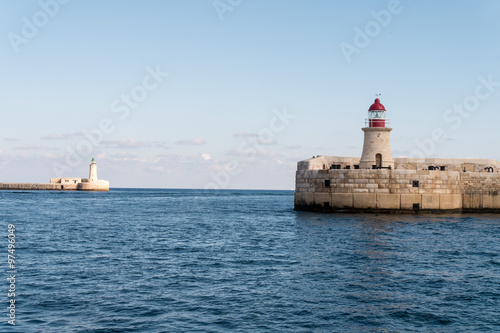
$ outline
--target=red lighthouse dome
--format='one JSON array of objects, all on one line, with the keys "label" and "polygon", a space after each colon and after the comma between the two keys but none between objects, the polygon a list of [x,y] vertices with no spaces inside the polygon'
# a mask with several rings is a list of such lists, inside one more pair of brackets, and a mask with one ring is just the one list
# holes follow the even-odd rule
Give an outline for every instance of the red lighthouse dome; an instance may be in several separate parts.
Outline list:
[{"label": "red lighthouse dome", "polygon": [[374,102],[370,107],[368,111],[369,128],[370,127],[385,127],[385,121],[386,123],[385,114],[386,110],[384,106],[380,102],[379,98],[376,98]]},{"label": "red lighthouse dome", "polygon": [[380,102],[379,98],[376,98],[373,104],[370,106],[369,111],[386,111],[385,108]]}]

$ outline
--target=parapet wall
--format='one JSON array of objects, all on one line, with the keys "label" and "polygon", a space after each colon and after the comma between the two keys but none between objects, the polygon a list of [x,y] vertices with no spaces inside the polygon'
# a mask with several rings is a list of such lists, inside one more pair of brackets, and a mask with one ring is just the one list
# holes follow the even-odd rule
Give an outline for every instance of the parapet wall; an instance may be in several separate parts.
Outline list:
[{"label": "parapet wall", "polygon": [[349,166],[359,164],[360,158],[350,157],[326,156],[322,155],[318,155],[310,159],[298,162],[298,170],[309,170],[330,169],[331,164],[340,164],[342,169],[349,165]]},{"label": "parapet wall", "polygon": [[[492,159],[457,159],[435,158],[394,158],[394,169],[407,170],[427,170],[431,167],[436,168],[444,167],[446,171],[456,171],[487,172],[487,168],[492,168],[495,172],[500,170],[500,162]],[[309,159],[298,162],[297,170],[311,170],[330,169],[332,165],[340,165],[340,169],[348,168],[353,169],[360,164],[360,157],[346,157],[317,155]],[[371,169],[371,167],[367,167],[363,169]]]},{"label": "parapet wall", "polygon": [[494,172],[500,170],[500,162],[492,159],[456,159],[434,158],[395,158],[395,169],[414,170],[428,169],[430,167],[439,168],[442,166],[448,171],[455,171],[468,172],[466,171],[475,172],[488,172],[487,168],[492,168]]},{"label": "parapet wall", "polygon": [[[407,159],[396,159],[395,169],[344,169],[330,169],[329,163],[337,164],[356,162],[356,158],[344,158],[321,156],[309,160],[299,162],[296,175],[295,210],[304,210],[346,212],[464,212],[486,211],[500,212],[500,175],[496,170],[500,163],[494,160],[466,160],[430,159],[415,160]],[[445,166],[444,170],[439,169],[429,170],[416,170],[425,166]],[[484,168],[494,168],[495,172],[490,172]]]}]

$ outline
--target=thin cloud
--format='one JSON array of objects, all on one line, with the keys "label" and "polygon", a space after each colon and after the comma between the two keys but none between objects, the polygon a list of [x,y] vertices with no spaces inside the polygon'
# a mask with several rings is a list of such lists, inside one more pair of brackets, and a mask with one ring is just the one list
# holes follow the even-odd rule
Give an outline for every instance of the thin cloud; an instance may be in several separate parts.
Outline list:
[{"label": "thin cloud", "polygon": [[20,150],[31,150],[40,149],[44,148],[41,146],[43,145],[37,144],[33,145],[26,145],[18,147],[16,147],[13,149]]},{"label": "thin cloud", "polygon": [[238,133],[233,134],[233,136],[238,137],[256,137],[259,136],[255,133],[252,133],[241,131],[236,132]]},{"label": "thin cloud", "polygon": [[258,138],[260,139],[255,140],[256,143],[262,145],[272,145],[277,144],[277,141],[273,139],[262,139]]},{"label": "thin cloud", "polygon": [[229,156],[245,156],[251,158],[254,156],[263,157],[276,157],[281,156],[283,155],[277,152],[277,151],[265,149],[252,149],[251,151],[236,149],[235,149],[228,151],[226,154]]},{"label": "thin cloud", "polygon": [[123,140],[108,140],[102,141],[102,145],[113,148],[134,148],[149,147],[152,145],[147,141],[138,141],[131,139],[125,139]]},{"label": "thin cloud", "polygon": [[206,144],[206,141],[200,138],[196,138],[194,139],[185,139],[177,141],[176,144],[185,145],[202,145]]},{"label": "thin cloud", "polygon": [[83,132],[76,132],[74,133],[69,133],[65,134],[57,133],[53,133],[47,136],[41,138],[44,140],[65,140],[83,136]]},{"label": "thin cloud", "polygon": [[13,138],[4,138],[4,141],[15,142],[15,141],[19,141],[19,139]]},{"label": "thin cloud", "polygon": [[165,167],[163,166],[148,166],[146,170],[148,172],[156,172],[163,173],[165,171]]},{"label": "thin cloud", "polygon": [[260,135],[255,133],[240,131],[236,132],[238,133],[233,134],[234,137],[251,138],[252,139],[248,139],[248,141],[256,144],[263,145],[272,145],[277,143],[277,141],[272,138],[267,138],[263,135]]},{"label": "thin cloud", "polygon": [[200,154],[183,155],[174,153],[163,153],[155,156],[157,157],[148,166],[145,171],[155,173],[159,172],[172,173],[180,173],[185,172],[186,168],[198,170],[199,174],[203,169],[203,172],[207,172],[208,168],[215,162],[210,155],[206,153]]},{"label": "thin cloud", "polygon": [[303,148],[303,146],[298,144],[293,144],[291,145],[285,146],[286,149],[298,149]]},{"label": "thin cloud", "polygon": [[152,145],[157,148],[167,149],[171,149],[170,145],[165,141],[154,141],[153,140]]},{"label": "thin cloud", "polygon": [[119,152],[115,154],[110,154],[111,159],[112,158],[119,159],[134,159],[139,157],[139,155],[134,154],[130,154],[127,152]]}]

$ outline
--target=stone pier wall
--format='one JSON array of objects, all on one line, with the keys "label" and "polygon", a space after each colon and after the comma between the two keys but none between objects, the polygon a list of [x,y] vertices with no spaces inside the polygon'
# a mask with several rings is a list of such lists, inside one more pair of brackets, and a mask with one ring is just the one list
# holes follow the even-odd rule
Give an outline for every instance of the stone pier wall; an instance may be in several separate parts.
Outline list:
[{"label": "stone pier wall", "polygon": [[0,190],[43,190],[66,191],[109,191],[109,182],[105,181],[97,181],[99,182],[85,183],[71,184],[49,183],[0,183]]},{"label": "stone pier wall", "polygon": [[296,175],[295,210],[343,212],[500,212],[500,161],[488,159],[443,159],[433,158],[419,159],[395,158],[394,169],[376,169],[360,168],[359,158],[318,155],[310,159],[298,162]]},{"label": "stone pier wall", "polygon": [[383,169],[375,170],[361,169],[359,170],[298,170],[296,176],[295,209],[300,210],[333,211],[346,212],[368,212],[372,211],[389,212],[401,212],[425,211],[432,212],[437,210],[450,211],[460,211],[462,207],[462,194],[460,184],[460,176],[458,172],[420,170],[387,170]]},{"label": "stone pier wall", "polygon": [[[0,190],[67,190],[62,188],[61,189],[61,184],[39,183],[0,183]],[[74,189],[76,190],[76,185]]]},{"label": "stone pier wall", "polygon": [[481,211],[485,212],[489,211],[496,212],[500,212],[500,173],[470,172],[465,172],[461,175],[463,190],[463,207],[464,211],[476,212]]}]

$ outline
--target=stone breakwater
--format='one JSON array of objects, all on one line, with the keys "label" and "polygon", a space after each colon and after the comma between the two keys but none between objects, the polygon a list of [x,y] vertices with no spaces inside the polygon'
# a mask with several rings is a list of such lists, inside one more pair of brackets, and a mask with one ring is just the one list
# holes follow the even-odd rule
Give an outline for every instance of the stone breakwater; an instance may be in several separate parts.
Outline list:
[{"label": "stone breakwater", "polygon": [[0,183],[0,190],[61,190],[61,186],[57,186],[57,184],[53,184],[33,183]]},{"label": "stone breakwater", "polygon": [[296,175],[295,210],[337,212],[384,212],[388,213],[413,212],[443,213],[448,212],[500,212],[500,175],[497,171],[500,166],[500,162],[492,160],[410,159],[395,159],[395,169],[358,169],[359,159],[325,156],[319,156],[299,163]]},{"label": "stone breakwater", "polygon": [[0,190],[42,190],[65,191],[109,191],[109,185],[98,184],[94,185],[90,183],[81,183],[77,184],[63,185],[55,183],[0,183]]}]

